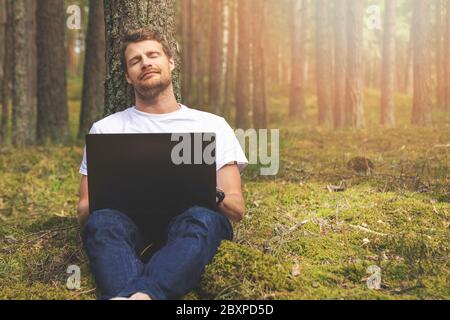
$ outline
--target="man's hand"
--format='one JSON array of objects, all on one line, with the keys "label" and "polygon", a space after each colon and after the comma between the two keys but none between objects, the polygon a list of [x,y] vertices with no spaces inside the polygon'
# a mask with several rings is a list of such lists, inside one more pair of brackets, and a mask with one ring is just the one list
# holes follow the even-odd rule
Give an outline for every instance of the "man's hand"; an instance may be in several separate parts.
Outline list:
[{"label": "man's hand", "polygon": [[223,201],[218,205],[218,209],[229,218],[232,222],[239,222],[243,217],[245,213],[245,205],[241,187],[241,181],[239,169],[236,163],[234,163],[226,165],[217,171],[217,187],[225,193],[225,197]]},{"label": "man's hand", "polygon": [[87,176],[83,175],[82,176],[80,186],[80,198],[79,203],[77,209],[78,217],[78,221],[81,226],[83,226],[87,220],[89,215],[89,208],[88,187],[88,181]]}]

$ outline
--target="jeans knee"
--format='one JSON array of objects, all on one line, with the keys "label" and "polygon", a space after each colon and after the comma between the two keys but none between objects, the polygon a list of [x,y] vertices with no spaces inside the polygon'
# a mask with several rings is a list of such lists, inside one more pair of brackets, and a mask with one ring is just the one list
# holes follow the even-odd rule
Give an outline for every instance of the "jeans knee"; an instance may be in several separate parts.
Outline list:
[{"label": "jeans knee", "polygon": [[117,235],[128,236],[132,233],[137,229],[131,219],[123,213],[117,210],[113,209],[101,209],[95,211],[91,213],[84,227],[82,232],[83,238],[94,236],[99,234],[106,233]]},{"label": "jeans knee", "polygon": [[186,219],[194,223],[202,229],[207,235],[222,237],[220,238],[231,240],[233,237],[233,232],[232,227],[227,217],[220,213],[210,209],[204,207],[198,206],[193,206],[187,210],[181,215],[177,217],[178,223]]}]

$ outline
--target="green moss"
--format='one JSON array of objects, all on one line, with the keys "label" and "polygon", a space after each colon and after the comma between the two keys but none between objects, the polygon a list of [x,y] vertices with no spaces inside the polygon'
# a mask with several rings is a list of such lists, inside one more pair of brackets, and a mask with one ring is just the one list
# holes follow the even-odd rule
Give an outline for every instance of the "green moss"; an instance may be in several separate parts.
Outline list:
[{"label": "green moss", "polygon": [[[270,255],[264,254],[259,251],[228,241],[224,241],[213,261],[206,269],[201,285],[201,290],[209,296],[213,298],[219,299],[226,295],[232,294],[234,298],[249,298],[249,296],[242,296],[238,293],[244,291],[257,297],[261,294],[260,290],[266,291],[291,291],[295,289],[296,280],[292,278],[290,271],[289,263],[279,261],[274,257]],[[232,289],[231,294],[228,289]]]},{"label": "green moss", "polygon": [[[315,97],[307,95],[307,119],[303,122],[288,118],[287,100],[274,87],[271,99],[271,127],[280,128],[281,142],[280,170],[277,176],[259,176],[259,165],[249,166],[242,176],[247,210],[245,219],[234,226],[235,235],[234,242],[224,241],[217,255],[207,268],[199,286],[183,299],[221,299],[450,299],[448,262],[450,197],[448,186],[449,153],[446,145],[450,136],[448,116],[438,115],[435,128],[408,127],[411,97],[396,95],[398,127],[393,129],[375,127],[378,117],[378,91],[368,90],[365,97],[368,108],[368,129],[334,130],[314,125],[317,114]],[[86,257],[82,249],[76,215],[80,177],[78,170],[83,154],[83,141],[77,141],[75,145],[36,147],[22,149],[0,146],[0,299],[95,299],[95,285],[91,277]],[[374,165],[374,171],[365,176],[349,169],[346,162],[357,156],[368,157]],[[72,264],[80,265],[83,283],[79,290],[71,291],[66,288],[67,267]],[[373,265],[381,267],[381,290],[371,290],[366,287],[367,268]],[[78,128],[79,102],[74,91],[70,105],[71,132],[74,137]],[[345,191],[328,192],[327,185],[342,185]],[[71,79],[70,91],[78,86],[76,79]]]}]

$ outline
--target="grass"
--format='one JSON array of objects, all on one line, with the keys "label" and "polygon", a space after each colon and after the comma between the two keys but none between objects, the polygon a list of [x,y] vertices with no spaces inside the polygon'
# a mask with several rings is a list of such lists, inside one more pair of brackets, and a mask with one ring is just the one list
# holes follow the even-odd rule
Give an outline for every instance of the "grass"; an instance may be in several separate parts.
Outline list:
[{"label": "grass", "polygon": [[[450,299],[448,258],[450,201],[448,172],[450,132],[448,115],[435,113],[436,126],[425,128],[412,127],[407,124],[410,110],[410,97],[396,95],[398,128],[388,129],[376,127],[378,92],[368,89],[366,96],[368,129],[334,130],[315,126],[315,98],[308,98],[307,121],[287,120],[287,99],[280,93],[271,94],[271,116],[273,128],[281,128],[280,170],[277,176],[259,176],[259,165],[252,165],[242,174],[247,210],[246,218],[235,226],[235,240],[223,242],[214,260],[207,268],[200,285],[184,299]],[[78,170],[82,155],[82,140],[70,146],[41,146],[24,149],[15,149],[8,146],[0,146],[0,299],[94,299],[96,293],[86,257],[80,245],[79,229],[76,220],[76,209],[80,176]],[[66,288],[68,265],[78,265],[81,269],[81,288],[72,292]],[[379,290],[367,289],[368,267],[374,265],[381,267],[381,286]],[[369,172],[358,172],[347,166],[348,161],[355,157],[367,157],[375,167]],[[79,110],[78,94],[71,92],[69,105],[72,135],[76,133]],[[79,90],[77,83],[70,83],[71,90]]]}]

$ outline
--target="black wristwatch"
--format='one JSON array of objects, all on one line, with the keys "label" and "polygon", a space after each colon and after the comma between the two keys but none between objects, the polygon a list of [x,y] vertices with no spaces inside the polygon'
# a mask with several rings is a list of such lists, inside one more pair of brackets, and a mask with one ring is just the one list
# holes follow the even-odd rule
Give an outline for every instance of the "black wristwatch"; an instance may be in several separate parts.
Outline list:
[{"label": "black wristwatch", "polygon": [[225,198],[225,194],[221,189],[217,188],[216,189],[216,204],[219,205],[224,199]]}]

